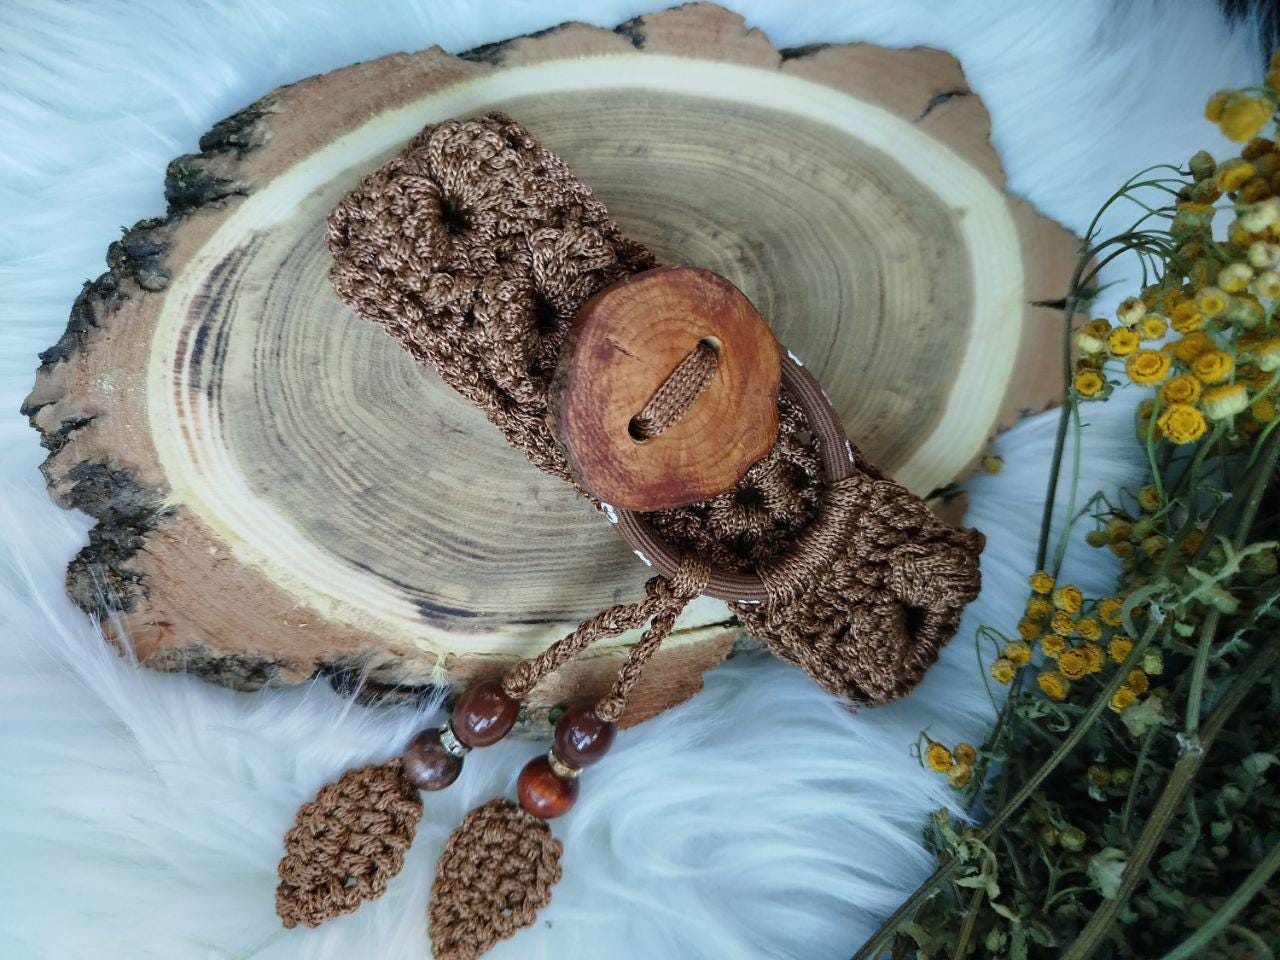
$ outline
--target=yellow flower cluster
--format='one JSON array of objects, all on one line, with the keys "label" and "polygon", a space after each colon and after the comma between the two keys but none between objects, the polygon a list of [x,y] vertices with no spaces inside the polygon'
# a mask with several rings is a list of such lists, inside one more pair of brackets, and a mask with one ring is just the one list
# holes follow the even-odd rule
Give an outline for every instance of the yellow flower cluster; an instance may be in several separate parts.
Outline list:
[{"label": "yellow flower cluster", "polygon": [[1120,713],[1137,702],[1141,696],[1149,690],[1149,677],[1143,669],[1133,669],[1127,676],[1125,681],[1116,691],[1111,698],[1109,706],[1113,711]]},{"label": "yellow flower cluster", "polygon": [[950,784],[957,788],[964,787],[970,780],[979,755],[974,745],[964,742],[957,743],[953,749],[935,741],[929,740],[923,756],[925,765],[933,772],[947,774]]},{"label": "yellow flower cluster", "polygon": [[[1116,596],[1088,602],[1079,587],[1069,583],[1059,584],[1045,571],[1038,571],[1030,577],[1032,593],[1019,626],[1021,639],[1007,641],[991,666],[991,675],[1001,684],[1011,684],[1020,669],[1032,662],[1036,644],[1046,661],[1036,674],[1036,684],[1045,697],[1057,701],[1067,699],[1073,684],[1102,673],[1110,663],[1123,663],[1133,649],[1133,642],[1122,634],[1124,597]],[[1149,531],[1153,516],[1163,506],[1163,495],[1155,486],[1140,489],[1137,498],[1146,513],[1135,523],[1115,516],[1100,533],[1103,540],[1140,535],[1145,541],[1165,539]],[[1111,705],[1118,712],[1135,702],[1149,687],[1148,675],[1163,670],[1162,663],[1145,656],[1141,668],[1130,671]]]},{"label": "yellow flower cluster", "polygon": [[1241,92],[1224,90],[1214,94],[1206,106],[1205,117],[1218,124],[1224,135],[1237,142],[1247,141],[1256,136],[1270,120],[1275,110],[1275,102],[1268,97],[1249,96]]},{"label": "yellow flower cluster", "polygon": [[[1280,58],[1273,61],[1265,88],[1220,91],[1209,100],[1205,113],[1228,137],[1244,145],[1239,155],[1219,162],[1205,152],[1197,153],[1188,164],[1192,180],[1178,193],[1170,233],[1176,250],[1160,280],[1119,304],[1114,320],[1092,319],[1076,330],[1075,343],[1079,351],[1072,384],[1078,400],[1102,400],[1122,381],[1153,389],[1155,395],[1138,405],[1137,437],[1184,446],[1201,440],[1216,422],[1225,435],[1248,440],[1277,419],[1280,408],[1280,179],[1280,146],[1261,134],[1273,121],[1280,95]],[[1235,213],[1224,242],[1214,231],[1214,217],[1225,211]],[[1131,554],[1136,546],[1115,545],[1117,554]],[[1154,541],[1142,549],[1149,553],[1163,547]]]}]

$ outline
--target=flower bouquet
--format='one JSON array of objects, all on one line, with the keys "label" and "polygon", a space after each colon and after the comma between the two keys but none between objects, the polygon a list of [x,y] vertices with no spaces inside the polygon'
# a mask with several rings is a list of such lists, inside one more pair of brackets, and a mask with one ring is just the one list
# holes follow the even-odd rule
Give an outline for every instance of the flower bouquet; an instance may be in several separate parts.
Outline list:
[{"label": "flower bouquet", "polygon": [[[1023,616],[1013,629],[981,628],[978,639],[996,689],[1008,689],[986,743],[945,745],[922,736],[921,761],[960,790],[972,816],[961,822],[941,810],[927,828],[938,868],[856,956],[869,957],[1268,958],[1280,955],[1280,888],[1271,882],[1280,865],[1280,577],[1277,572],[1280,357],[1280,146],[1261,135],[1273,120],[1280,94],[1280,53],[1261,88],[1218,92],[1205,114],[1244,149],[1222,162],[1201,151],[1185,166],[1144,170],[1112,194],[1090,227],[1065,306],[1063,355],[1067,380],[1037,557]],[[1148,476],[1133,487],[1081,496],[1077,482],[1087,407],[1123,391],[1139,390],[1134,439],[1144,453]],[[1109,595],[1092,596],[1057,577],[1073,532],[1083,525],[1088,545],[1119,557],[1122,572]],[[1075,324],[1095,295],[1099,270],[1123,255],[1138,258],[1144,285],[1109,318]],[[1103,240],[1098,229],[1104,214],[1129,204],[1137,211],[1129,229]]]}]

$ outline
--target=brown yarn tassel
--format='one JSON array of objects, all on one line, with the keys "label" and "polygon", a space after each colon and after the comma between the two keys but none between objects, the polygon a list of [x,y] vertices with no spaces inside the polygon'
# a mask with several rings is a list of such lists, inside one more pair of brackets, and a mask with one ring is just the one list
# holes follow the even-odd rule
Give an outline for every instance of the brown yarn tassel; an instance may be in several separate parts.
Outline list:
[{"label": "brown yarn tassel", "polygon": [[551,889],[561,876],[560,858],[564,845],[553,837],[547,823],[507,799],[497,798],[472,811],[451,836],[439,860],[429,908],[429,932],[434,960],[474,960],[495,944],[534,922],[537,912],[551,900]]},{"label": "brown yarn tassel", "polygon": [[[472,811],[452,834],[437,865],[429,910],[429,934],[436,960],[474,960],[499,941],[534,923],[537,911],[550,902],[553,885],[560,879],[562,843],[553,837],[545,820],[509,800],[497,798]],[[705,588],[710,570],[705,561],[688,557],[674,578],[654,577],[646,585],[646,598],[634,604],[612,608],[589,620],[541,656],[514,668],[503,683],[525,692],[568,658],[585,648],[593,639],[650,621],[648,628],[632,647],[609,694],[596,705],[596,715],[611,723],[618,721],[646,663],[670,633],[681,610]]]},{"label": "brown yarn tassel", "polygon": [[313,927],[333,917],[356,910],[364,900],[378,899],[385,891],[388,881],[400,872],[424,808],[419,791],[404,778],[399,757],[380,765],[371,765],[347,771],[337,781],[324,786],[313,801],[303,805],[285,839],[285,854],[279,864],[276,909],[286,928],[302,924]]}]

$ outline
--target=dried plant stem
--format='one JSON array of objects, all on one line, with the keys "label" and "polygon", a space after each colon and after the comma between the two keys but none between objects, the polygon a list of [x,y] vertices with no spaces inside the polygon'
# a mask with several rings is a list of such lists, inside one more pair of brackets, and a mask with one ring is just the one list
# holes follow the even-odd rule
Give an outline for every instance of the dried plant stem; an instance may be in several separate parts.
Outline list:
[{"label": "dried plant stem", "polygon": [[1191,743],[1176,764],[1127,862],[1115,897],[1103,901],[1072,946],[1063,954],[1061,960],[1089,960],[1106,937],[1121,908],[1132,894],[1145,873],[1147,865],[1162,841],[1166,829],[1179,808],[1212,743],[1229,717],[1239,706],[1255,683],[1267,673],[1280,657],[1280,638],[1274,638],[1233,682],[1221,701],[1212,712],[1199,740]]},{"label": "dried plant stem", "polygon": [[[1246,496],[1241,513],[1239,525],[1232,540],[1233,549],[1239,550],[1245,543],[1275,470],[1280,451],[1280,432],[1268,437],[1261,458],[1254,466],[1245,482]],[[1206,617],[1192,670],[1185,730],[1188,736],[1195,736],[1198,730],[1211,640],[1220,618],[1220,611],[1215,608]]]},{"label": "dried plant stem", "polygon": [[1227,928],[1238,913],[1264,888],[1268,881],[1280,868],[1280,843],[1276,843],[1235,892],[1196,932],[1164,956],[1161,960],[1193,960]]},{"label": "dried plant stem", "polygon": [[[976,839],[985,843],[1034,793],[1060,763],[1067,758],[1083,739],[1105,709],[1158,631],[1163,621],[1155,620],[1148,627],[1120,668],[1115,671],[1101,693],[1084,713],[1077,724],[1040,768],[1033,773],[1010,800],[984,827],[974,833]],[[932,875],[896,910],[850,960],[871,960],[894,933],[898,924],[911,915],[927,899],[960,862],[956,857],[948,857],[942,861]]]}]

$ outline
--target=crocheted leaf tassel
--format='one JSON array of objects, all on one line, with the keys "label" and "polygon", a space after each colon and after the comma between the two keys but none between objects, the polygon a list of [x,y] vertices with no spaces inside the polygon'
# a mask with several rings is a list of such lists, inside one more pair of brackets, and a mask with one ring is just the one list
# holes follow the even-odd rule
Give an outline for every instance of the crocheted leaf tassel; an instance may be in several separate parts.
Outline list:
[{"label": "crocheted leaf tassel", "polygon": [[338,780],[323,787],[314,800],[303,805],[285,839],[285,854],[278,867],[279,881],[275,907],[286,928],[302,924],[313,927],[333,917],[356,910],[364,900],[378,899],[385,891],[388,881],[400,872],[424,808],[419,792],[405,777],[399,757],[385,763],[347,771]]},{"label": "crocheted leaf tassel", "polygon": [[438,862],[429,911],[429,934],[435,960],[475,960],[499,941],[534,923],[537,911],[551,901],[551,888],[562,877],[560,858],[564,845],[553,837],[547,823],[507,799],[497,798],[472,811],[452,834]]}]

